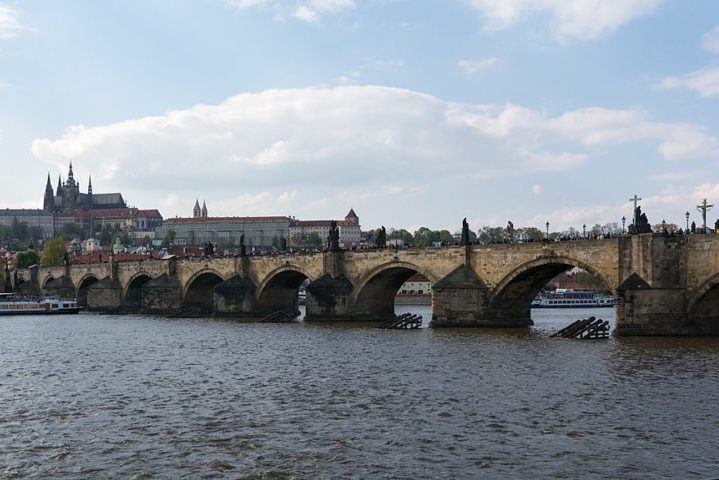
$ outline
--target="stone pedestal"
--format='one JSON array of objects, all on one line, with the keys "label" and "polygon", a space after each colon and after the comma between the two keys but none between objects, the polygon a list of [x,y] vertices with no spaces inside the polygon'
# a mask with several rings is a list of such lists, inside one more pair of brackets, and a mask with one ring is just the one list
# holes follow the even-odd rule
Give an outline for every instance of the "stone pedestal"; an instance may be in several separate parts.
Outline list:
[{"label": "stone pedestal", "polygon": [[214,288],[214,312],[216,316],[227,317],[250,317],[254,315],[256,286],[252,280],[248,278],[244,278],[239,275],[236,275],[218,284]]}]

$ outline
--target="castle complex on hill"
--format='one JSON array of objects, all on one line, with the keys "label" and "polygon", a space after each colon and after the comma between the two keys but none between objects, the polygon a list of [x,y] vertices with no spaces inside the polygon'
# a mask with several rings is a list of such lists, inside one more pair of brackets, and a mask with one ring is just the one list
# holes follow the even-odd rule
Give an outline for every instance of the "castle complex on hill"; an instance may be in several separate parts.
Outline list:
[{"label": "castle complex on hill", "polygon": [[87,193],[81,193],[79,181],[75,180],[72,163],[70,163],[67,179],[63,182],[61,177],[58,178],[57,188],[53,190],[49,172],[46,183],[42,209],[10,209],[0,210],[0,225],[10,226],[15,222],[25,223],[29,227],[39,228],[44,240],[60,235],[66,224],[73,224],[82,228],[89,236],[103,229],[114,231],[151,232],[162,224],[162,217],[157,209],[143,210],[128,207],[120,193],[93,193],[91,178],[89,179]]},{"label": "castle complex on hill", "polygon": [[[95,193],[89,177],[86,192],[81,192],[80,182],[76,179],[70,162],[67,178],[58,177],[57,187],[53,188],[49,172],[46,181],[42,209],[10,209],[0,210],[0,225],[11,226],[18,222],[42,232],[43,240],[61,236],[68,225],[81,228],[87,236],[92,236],[103,230],[114,232],[126,232],[131,236],[159,241],[171,232],[174,244],[180,246],[197,246],[209,242],[222,244],[226,247],[238,246],[243,238],[246,246],[254,250],[264,251],[282,244],[292,247],[294,242],[315,235],[325,242],[330,230],[333,220],[299,220],[290,216],[238,216],[210,217],[204,200],[202,205],[196,200],[191,217],[176,217],[165,220],[157,209],[143,210],[128,206],[121,193]],[[344,248],[352,248],[359,245],[361,238],[361,229],[358,215],[351,209],[343,220],[334,221],[338,228],[340,245]]]}]

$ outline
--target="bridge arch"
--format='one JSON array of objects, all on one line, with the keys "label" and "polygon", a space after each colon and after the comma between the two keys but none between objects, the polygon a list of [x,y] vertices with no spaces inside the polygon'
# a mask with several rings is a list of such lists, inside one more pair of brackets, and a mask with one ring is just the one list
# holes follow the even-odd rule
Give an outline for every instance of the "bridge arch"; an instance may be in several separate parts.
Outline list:
[{"label": "bridge arch", "polygon": [[54,278],[52,274],[49,274],[45,276],[41,283],[41,290],[44,291],[47,287],[48,283],[55,279]]},{"label": "bridge arch", "polygon": [[297,312],[298,300],[298,291],[303,282],[308,279],[311,281],[314,279],[307,271],[300,267],[291,264],[287,264],[274,269],[269,273],[258,287],[256,295],[256,308],[259,313],[268,313],[283,310]]},{"label": "bridge arch", "polygon": [[76,292],[76,296],[78,303],[82,307],[87,307],[87,291],[90,286],[100,280],[93,274],[89,273],[81,278],[78,284]]},{"label": "bridge arch", "polygon": [[688,297],[686,310],[687,310],[689,323],[693,325],[711,324],[715,324],[719,323],[719,273],[708,278]]},{"label": "bridge arch", "polygon": [[351,306],[354,317],[372,320],[380,320],[391,318],[394,314],[394,305],[395,297],[400,288],[409,278],[418,273],[424,276],[433,284],[439,280],[433,272],[412,263],[401,261],[391,261],[377,266],[362,276],[355,287],[351,299]]},{"label": "bridge arch", "polygon": [[127,283],[123,291],[123,304],[128,310],[137,311],[142,310],[142,287],[153,278],[145,271],[140,271],[132,276]]},{"label": "bridge arch", "polygon": [[183,309],[191,309],[198,310],[199,313],[212,313],[214,309],[214,287],[225,280],[220,273],[213,269],[205,268],[195,273],[186,283],[183,289],[182,302]]},{"label": "bridge arch", "polygon": [[588,263],[564,256],[543,256],[516,267],[501,280],[490,293],[488,301],[488,309],[487,316],[500,325],[505,322],[514,325],[532,325],[531,314],[531,302],[545,285],[553,278],[573,267],[578,267],[600,278],[609,291],[615,296],[617,287],[612,283],[604,272]]}]

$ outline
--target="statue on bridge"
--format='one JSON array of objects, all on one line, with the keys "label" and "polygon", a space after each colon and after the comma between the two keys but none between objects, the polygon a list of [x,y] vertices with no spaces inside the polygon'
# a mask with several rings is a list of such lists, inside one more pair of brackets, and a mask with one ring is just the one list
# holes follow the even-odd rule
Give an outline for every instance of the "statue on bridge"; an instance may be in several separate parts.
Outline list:
[{"label": "statue on bridge", "polygon": [[211,241],[207,241],[204,245],[204,255],[209,257],[213,256],[214,252],[214,246],[212,242]]},{"label": "statue on bridge", "polygon": [[714,226],[714,232],[715,234],[719,234],[719,219],[717,219]]},{"label": "statue on bridge", "polygon": [[637,206],[634,213],[635,223],[631,224],[628,229],[629,233],[633,235],[635,234],[648,233],[652,232],[651,226],[645,213],[641,213],[641,206]]},{"label": "statue on bridge", "polygon": [[506,228],[510,243],[511,242],[513,241],[514,233],[514,227],[513,222],[512,222],[508,220],[508,223]]},{"label": "statue on bridge", "polygon": [[336,221],[332,220],[330,223],[330,227],[327,240],[327,249],[330,251],[340,251],[339,240],[339,230]]},{"label": "statue on bridge", "polygon": [[283,252],[287,250],[287,241],[285,237],[283,236],[281,236],[279,240],[279,250]]},{"label": "statue on bridge", "polygon": [[462,222],[461,240],[461,244],[462,246],[466,246],[470,245],[469,228],[469,226],[466,217],[465,217]]},{"label": "statue on bridge", "polygon": [[245,235],[241,233],[240,240],[240,257],[246,257],[247,255],[246,247],[245,242]]},{"label": "statue on bridge", "polygon": [[691,224],[691,233],[694,234],[696,233],[696,224],[693,220]]},{"label": "statue on bridge", "polygon": [[386,246],[386,230],[384,226],[382,226],[380,231],[379,231],[375,240],[375,246],[381,248],[387,247]]},{"label": "statue on bridge", "polygon": [[66,250],[63,255],[64,266],[67,267],[71,266],[70,265],[70,257],[68,252]]}]

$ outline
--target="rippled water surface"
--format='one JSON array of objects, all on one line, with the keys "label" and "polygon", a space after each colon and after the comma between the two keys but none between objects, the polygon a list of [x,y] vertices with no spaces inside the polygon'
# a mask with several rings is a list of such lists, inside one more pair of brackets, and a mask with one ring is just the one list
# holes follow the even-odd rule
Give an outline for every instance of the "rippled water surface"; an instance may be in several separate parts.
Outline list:
[{"label": "rippled water surface", "polygon": [[[305,479],[340,478],[716,478],[719,473],[719,338],[641,338],[580,341],[548,338],[548,334],[589,313],[608,318],[612,310],[593,311],[534,311],[535,326],[528,330],[449,330],[386,331],[368,327],[297,324],[255,324],[209,319],[167,319],[139,316],[0,317],[0,478],[232,478]],[[403,311],[422,307],[397,307]]]}]

